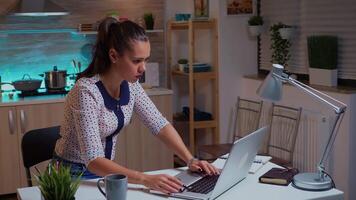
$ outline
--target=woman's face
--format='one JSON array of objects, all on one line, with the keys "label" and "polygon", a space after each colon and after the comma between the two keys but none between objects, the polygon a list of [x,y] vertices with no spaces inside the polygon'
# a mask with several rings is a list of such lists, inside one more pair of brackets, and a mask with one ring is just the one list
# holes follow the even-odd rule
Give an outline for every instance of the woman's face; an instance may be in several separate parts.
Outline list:
[{"label": "woman's face", "polygon": [[125,51],[123,55],[118,55],[115,50],[116,55],[113,57],[111,57],[113,70],[119,77],[132,83],[137,81],[143,74],[145,70],[145,65],[148,60],[150,56],[150,44],[147,40],[147,42],[143,41],[135,41],[134,43],[133,41],[131,48],[133,49]]}]

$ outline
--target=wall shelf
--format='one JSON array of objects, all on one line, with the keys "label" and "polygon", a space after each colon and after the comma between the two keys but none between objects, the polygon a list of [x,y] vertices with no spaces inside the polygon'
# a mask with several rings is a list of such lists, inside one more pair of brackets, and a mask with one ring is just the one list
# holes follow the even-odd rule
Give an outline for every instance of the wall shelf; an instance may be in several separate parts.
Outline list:
[{"label": "wall shelf", "polygon": [[[196,80],[200,80],[215,79],[216,77],[216,73],[214,72],[194,72],[193,75],[193,79]],[[183,72],[177,70],[173,70],[172,73],[173,76],[178,76],[189,77],[189,73]]]},{"label": "wall shelf", "polygon": [[[77,31],[78,34],[90,35],[94,35],[97,34],[97,31]],[[147,34],[148,33],[162,33],[165,31],[162,29],[156,29],[154,30],[145,30]]]},{"label": "wall shelf", "polygon": [[208,20],[193,20],[181,22],[179,21],[173,21],[169,22],[170,24],[170,28],[173,30],[188,30],[189,28],[189,24],[192,23],[194,29],[214,29],[215,27],[214,20],[212,19]]}]

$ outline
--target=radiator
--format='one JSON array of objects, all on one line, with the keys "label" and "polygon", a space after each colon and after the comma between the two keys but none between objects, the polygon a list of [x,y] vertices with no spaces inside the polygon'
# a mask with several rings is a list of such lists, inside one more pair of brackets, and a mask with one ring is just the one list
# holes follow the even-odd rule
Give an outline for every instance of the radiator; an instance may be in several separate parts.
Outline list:
[{"label": "radiator", "polygon": [[302,113],[302,117],[300,122],[298,135],[295,147],[295,151],[293,159],[293,165],[303,172],[315,172],[317,169],[317,165],[320,160],[322,151],[325,147],[326,141],[330,133],[330,119],[326,116],[319,112],[312,111],[304,109]]},{"label": "radiator", "polygon": [[[299,127],[298,135],[296,141],[294,154],[293,159],[293,166],[297,168],[302,172],[315,172],[317,168],[317,165],[320,160],[322,150],[326,143],[327,138],[330,133],[330,123],[331,119],[320,112],[311,111],[303,108],[300,122]],[[270,111],[271,106],[264,103],[261,116],[260,127],[267,125],[269,121]],[[266,139],[263,146],[261,152],[267,152],[267,139]]]}]

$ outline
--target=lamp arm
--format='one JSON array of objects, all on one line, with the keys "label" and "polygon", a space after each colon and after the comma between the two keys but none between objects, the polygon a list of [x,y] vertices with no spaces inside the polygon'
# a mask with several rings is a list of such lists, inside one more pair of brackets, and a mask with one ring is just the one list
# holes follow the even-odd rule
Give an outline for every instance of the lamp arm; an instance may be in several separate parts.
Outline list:
[{"label": "lamp arm", "polygon": [[[333,107],[336,113],[343,112],[344,112],[347,106],[347,105],[340,101],[324,93],[309,86],[303,83],[289,77],[290,81],[292,81],[300,85],[306,89],[308,89],[324,97],[328,98],[328,99],[333,101],[336,102],[342,106],[336,106],[336,105],[331,103],[319,96],[318,98],[323,99],[325,103],[326,103]],[[317,96],[316,94],[313,95]]]},{"label": "lamp arm", "polygon": [[340,112],[342,113],[337,113],[336,118],[332,127],[332,131],[330,135],[329,136],[327,143],[324,148],[323,153],[319,162],[318,167],[319,172],[321,172],[324,170],[324,166],[323,164],[324,162],[327,158],[331,150],[335,140],[342,120],[344,115],[344,112]]},{"label": "lamp arm", "polygon": [[[294,79],[283,73],[282,76],[275,73],[272,75],[282,80],[287,82],[300,89],[304,92],[311,96],[328,105],[333,108],[333,109],[336,113],[340,113],[345,111],[346,107],[346,104],[343,103],[328,95],[313,88]],[[338,106],[330,102],[331,99],[334,103],[336,102],[342,105],[340,106]]]},{"label": "lamp arm", "polygon": [[[332,130],[322,153],[322,155],[317,167],[320,175],[320,179],[324,177],[324,165],[323,165],[328,156],[333,145],[346,109],[347,105],[340,101],[339,101],[332,97],[313,88],[294,79],[288,76],[287,74],[283,73],[282,75],[276,74],[272,74],[283,81],[285,81],[300,89],[311,96],[312,96],[323,102],[331,107],[332,107],[336,114],[336,118],[332,127]],[[337,106],[334,104],[336,102],[338,103],[342,106]],[[331,100],[335,102],[333,103],[329,102]]]}]

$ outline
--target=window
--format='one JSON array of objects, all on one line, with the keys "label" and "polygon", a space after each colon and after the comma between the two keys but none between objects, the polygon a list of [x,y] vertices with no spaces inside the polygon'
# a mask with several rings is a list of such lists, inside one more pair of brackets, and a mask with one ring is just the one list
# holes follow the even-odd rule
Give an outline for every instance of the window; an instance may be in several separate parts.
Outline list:
[{"label": "window", "polygon": [[291,41],[292,45],[290,49],[291,57],[286,68],[290,72],[302,74],[308,74],[307,37],[311,35],[334,35],[338,37],[338,77],[342,79],[352,79],[356,80],[356,5],[353,0],[267,0],[261,0],[261,15],[264,17],[266,30],[261,36],[261,42],[260,51],[261,55],[260,64],[261,69],[271,69],[271,55],[270,44],[271,46],[269,27],[274,24],[280,22],[297,27]]}]

